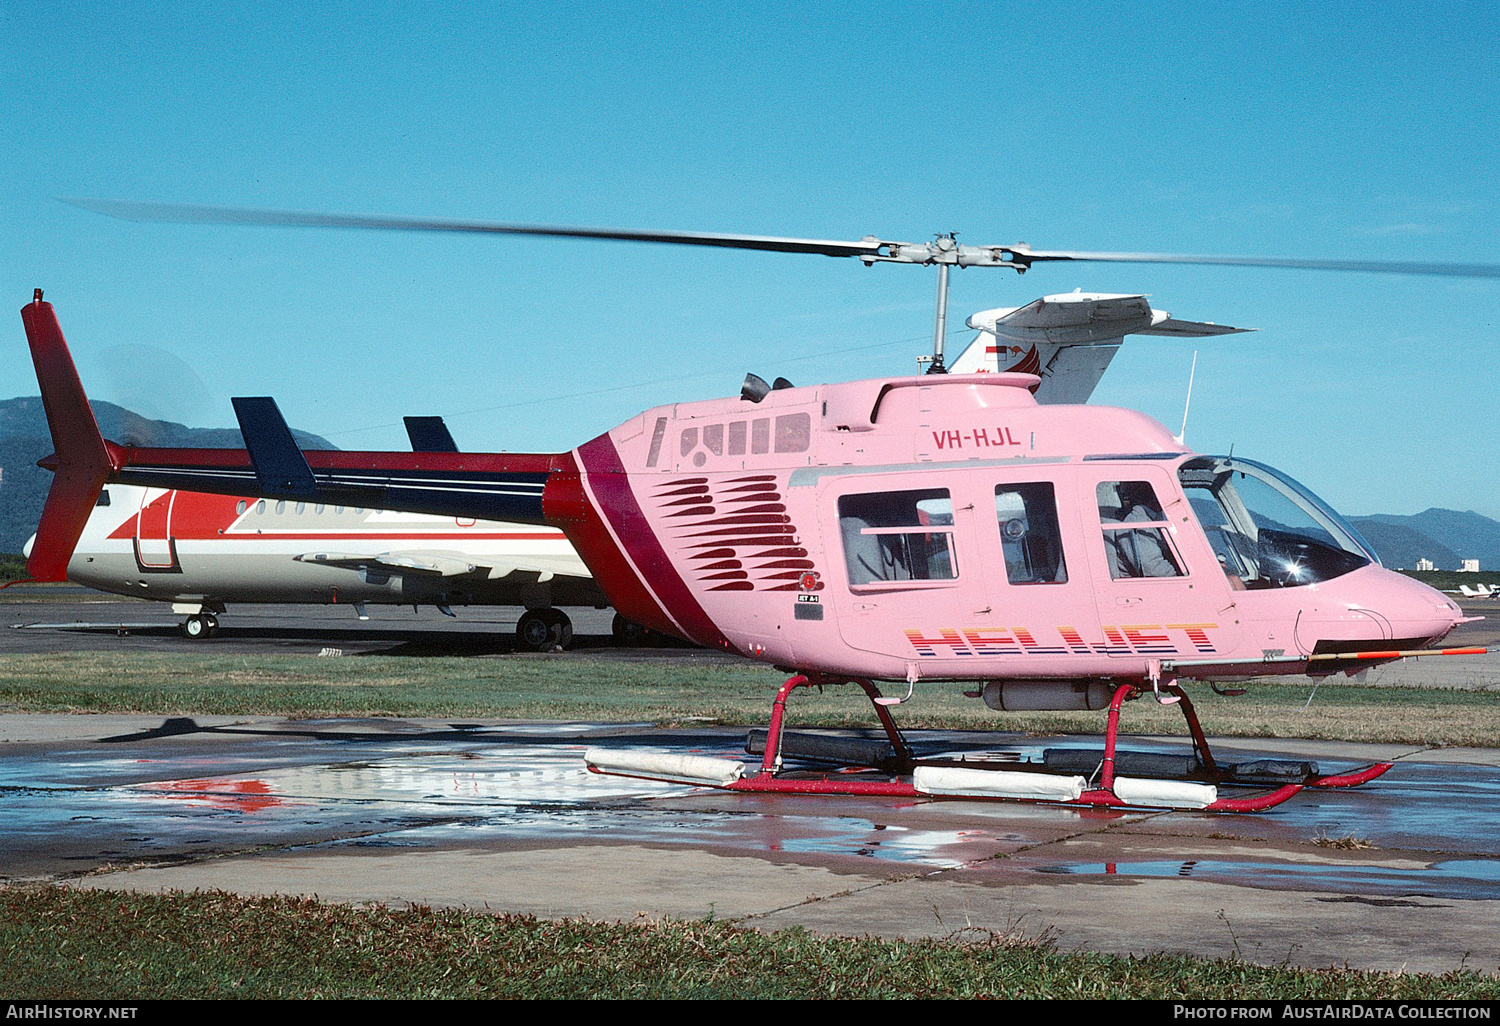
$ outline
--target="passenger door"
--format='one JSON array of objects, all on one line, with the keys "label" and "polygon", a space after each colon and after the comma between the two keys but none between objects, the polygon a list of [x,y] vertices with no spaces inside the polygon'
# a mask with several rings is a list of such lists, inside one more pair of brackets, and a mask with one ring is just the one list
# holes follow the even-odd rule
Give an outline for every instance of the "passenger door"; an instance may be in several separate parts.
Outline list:
[{"label": "passenger door", "polygon": [[139,570],[147,572],[174,572],[179,570],[175,545],[171,532],[171,513],[177,492],[151,488],[142,490],[140,510],[137,517],[135,540],[135,554]]},{"label": "passenger door", "polygon": [[1118,658],[1209,659],[1229,652],[1238,633],[1235,606],[1224,574],[1174,476],[1166,468],[1150,465],[1101,463],[1080,481],[1079,510],[1095,512],[1089,548],[1095,581],[1095,594],[1105,654]]},{"label": "passenger door", "polygon": [[926,676],[942,675],[962,665],[965,654],[950,647],[920,659],[911,638],[946,631],[951,634],[983,602],[983,569],[973,553],[973,505],[948,474],[924,473],[853,478],[836,476],[826,483],[819,501],[825,513],[824,536],[835,540],[825,601],[835,602],[841,637],[851,647],[922,665]]}]

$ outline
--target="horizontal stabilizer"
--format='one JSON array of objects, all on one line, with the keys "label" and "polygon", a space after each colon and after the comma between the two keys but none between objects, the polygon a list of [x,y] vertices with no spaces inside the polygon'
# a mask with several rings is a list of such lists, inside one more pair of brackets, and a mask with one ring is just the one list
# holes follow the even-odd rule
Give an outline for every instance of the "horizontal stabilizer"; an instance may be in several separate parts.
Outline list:
[{"label": "horizontal stabilizer", "polygon": [[235,397],[232,402],[256,477],[258,494],[272,498],[311,498],[318,490],[314,475],[274,399],[270,397]]},{"label": "horizontal stabilizer", "polygon": [[1164,320],[1154,324],[1151,328],[1139,330],[1137,334],[1184,337],[1207,337],[1227,334],[1251,332],[1258,329],[1241,328],[1207,322],[1196,322],[1180,320],[1168,317]]},{"label": "horizontal stabilizer", "polygon": [[1144,294],[1071,293],[1046,296],[1022,307],[985,310],[968,317],[967,325],[980,333],[949,369],[954,373],[993,372],[1020,372],[1037,374],[1042,380],[1034,392],[1039,403],[1049,404],[1086,403],[1127,334],[1197,337],[1236,333],[1251,330],[1210,323],[1175,320],[1165,311],[1153,310]]}]

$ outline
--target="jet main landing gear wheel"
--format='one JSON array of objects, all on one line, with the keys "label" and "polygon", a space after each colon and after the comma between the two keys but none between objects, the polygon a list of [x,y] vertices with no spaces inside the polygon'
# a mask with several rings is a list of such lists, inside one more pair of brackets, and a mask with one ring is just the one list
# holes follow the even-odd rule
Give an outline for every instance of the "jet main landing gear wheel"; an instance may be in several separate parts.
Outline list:
[{"label": "jet main landing gear wheel", "polygon": [[652,632],[647,628],[616,613],[612,623],[612,635],[616,645],[622,647],[644,647],[652,644]]},{"label": "jet main landing gear wheel", "polygon": [[549,651],[557,648],[566,649],[572,644],[573,630],[570,619],[559,610],[552,608],[535,610],[528,610],[518,621],[516,629],[518,647],[528,651]]},{"label": "jet main landing gear wheel", "polygon": [[212,613],[201,613],[190,616],[180,625],[180,629],[185,637],[195,640],[211,637],[217,630],[218,626],[217,618]]}]

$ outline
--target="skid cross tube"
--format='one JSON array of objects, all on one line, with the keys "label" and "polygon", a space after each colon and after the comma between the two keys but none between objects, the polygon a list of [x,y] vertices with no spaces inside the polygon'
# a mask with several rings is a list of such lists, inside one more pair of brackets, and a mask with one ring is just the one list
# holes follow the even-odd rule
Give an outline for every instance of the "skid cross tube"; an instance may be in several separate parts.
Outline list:
[{"label": "skid cross tube", "polygon": [[786,680],[778,691],[773,703],[760,772],[754,779],[764,781],[773,778],[782,766],[781,752],[782,730],[787,700],[793,691],[799,687],[820,686],[831,684],[853,683],[861,687],[869,698],[894,749],[898,760],[909,765],[914,761],[914,754],[896,725],[889,709],[874,701],[882,696],[877,686],[867,679],[856,679],[848,681],[834,681],[797,673]]},{"label": "skid cross tube", "polygon": [[[1385,762],[1345,773],[1288,784],[1243,798],[1219,797],[1204,806],[1178,806],[1125,801],[1115,791],[1120,716],[1125,702],[1141,697],[1148,685],[1156,695],[1169,695],[1181,709],[1196,753],[1206,775],[1216,783],[1233,782],[1215,760],[1194,707],[1175,679],[1121,683],[1115,688],[1109,708],[1103,759],[1098,769],[1099,780],[1072,800],[986,794],[960,795],[918,791],[911,780],[894,778],[876,779],[851,773],[832,773],[816,779],[780,778],[786,706],[791,694],[800,687],[857,684],[871,701],[904,774],[920,765],[887,707],[879,703],[880,690],[871,680],[830,678],[811,673],[789,676],[775,695],[760,768],[756,773],[719,786],[727,790],[767,794],[850,795],[932,800],[945,797],[1029,801],[1066,806],[1104,808],[1196,808],[1205,812],[1241,813],[1266,811],[1289,800],[1305,787],[1349,787],[1368,782],[1392,767]],[[1025,763],[1008,766],[1013,771],[1044,772]],[[937,759],[921,763],[932,766],[954,765],[949,760]]]}]

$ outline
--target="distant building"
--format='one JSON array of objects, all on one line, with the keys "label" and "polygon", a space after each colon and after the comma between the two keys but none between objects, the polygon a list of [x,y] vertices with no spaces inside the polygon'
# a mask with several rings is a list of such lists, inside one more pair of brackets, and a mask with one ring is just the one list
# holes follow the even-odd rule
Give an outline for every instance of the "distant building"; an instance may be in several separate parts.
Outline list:
[{"label": "distant building", "polygon": [[1479,572],[1480,568],[1478,559],[1462,559],[1461,562],[1460,572]]},{"label": "distant building", "polygon": [[1415,569],[1418,571],[1432,571],[1436,569],[1435,565],[1431,560],[1424,558],[1418,558]]}]

